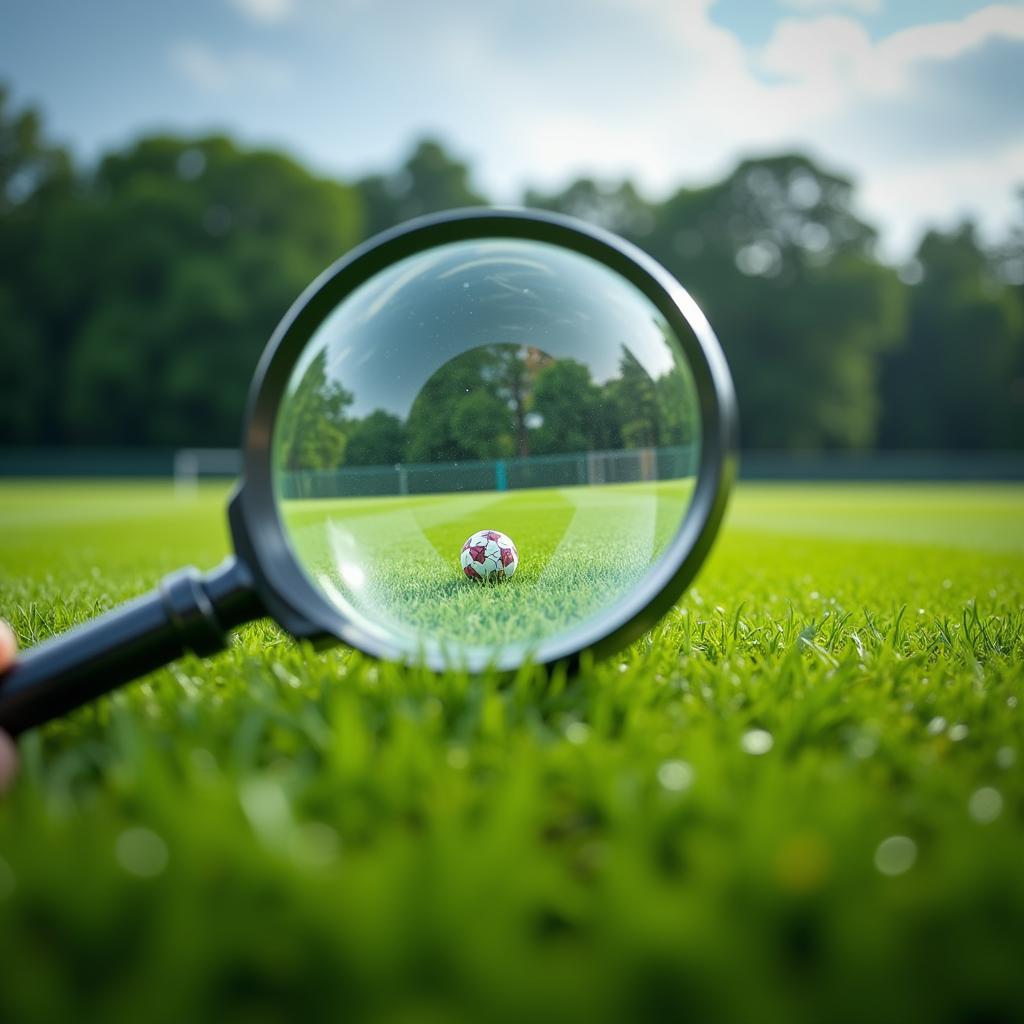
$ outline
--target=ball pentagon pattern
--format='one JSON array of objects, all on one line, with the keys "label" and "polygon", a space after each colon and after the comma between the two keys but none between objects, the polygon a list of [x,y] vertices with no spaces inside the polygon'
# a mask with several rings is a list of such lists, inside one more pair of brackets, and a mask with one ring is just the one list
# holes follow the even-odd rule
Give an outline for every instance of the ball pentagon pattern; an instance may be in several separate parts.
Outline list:
[{"label": "ball pentagon pattern", "polygon": [[471,535],[465,542],[461,550],[460,561],[462,572],[470,580],[477,582],[494,582],[510,578],[516,571],[519,559],[515,544],[507,535],[495,530],[481,530]]}]

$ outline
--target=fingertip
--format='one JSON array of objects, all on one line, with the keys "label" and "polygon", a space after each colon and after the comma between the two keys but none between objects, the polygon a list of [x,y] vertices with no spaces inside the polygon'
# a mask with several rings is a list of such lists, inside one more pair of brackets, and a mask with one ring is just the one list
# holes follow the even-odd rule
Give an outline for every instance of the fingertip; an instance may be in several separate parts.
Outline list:
[{"label": "fingertip", "polygon": [[17,649],[17,642],[13,631],[7,622],[0,620],[0,672],[9,667],[15,658]]}]

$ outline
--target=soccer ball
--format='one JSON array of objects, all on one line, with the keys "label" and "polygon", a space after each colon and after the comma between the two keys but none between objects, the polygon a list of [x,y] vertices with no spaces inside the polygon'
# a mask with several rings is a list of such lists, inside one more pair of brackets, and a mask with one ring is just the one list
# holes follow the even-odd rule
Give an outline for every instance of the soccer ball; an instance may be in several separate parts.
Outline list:
[{"label": "soccer ball", "polygon": [[460,559],[463,573],[471,580],[482,582],[498,581],[509,578],[514,574],[518,565],[518,554],[515,544],[506,534],[492,530],[482,530],[471,535],[463,545]]}]

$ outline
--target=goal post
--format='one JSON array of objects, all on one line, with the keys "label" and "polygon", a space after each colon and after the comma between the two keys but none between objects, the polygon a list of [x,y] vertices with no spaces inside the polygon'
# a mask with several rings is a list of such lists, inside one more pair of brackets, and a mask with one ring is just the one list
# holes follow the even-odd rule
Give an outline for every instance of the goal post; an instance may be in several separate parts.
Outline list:
[{"label": "goal post", "polygon": [[193,497],[197,494],[200,477],[219,478],[229,478],[238,476],[242,467],[242,455],[240,449],[230,448],[185,448],[175,451],[173,459],[173,478],[176,497]]}]

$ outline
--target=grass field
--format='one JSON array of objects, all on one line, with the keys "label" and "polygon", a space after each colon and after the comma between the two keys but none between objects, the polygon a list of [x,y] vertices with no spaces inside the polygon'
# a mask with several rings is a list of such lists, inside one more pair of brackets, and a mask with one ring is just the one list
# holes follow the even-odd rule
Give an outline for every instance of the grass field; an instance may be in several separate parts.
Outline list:
[{"label": "grass field", "polygon": [[[714,555],[692,591],[650,636],[572,680],[525,671],[510,683],[381,667],[345,650],[314,654],[263,622],[244,629],[226,655],[186,660],[23,741],[24,777],[0,807],[0,1021],[566,1021],[1007,1021],[1024,1019],[1024,492],[1014,486],[743,486]],[[0,606],[26,645],[140,591],[183,562],[212,566],[227,549],[220,488],[177,503],[164,485],[0,485]]]},{"label": "grass field", "polygon": [[[501,650],[533,650],[540,641],[567,630],[608,609],[641,581],[682,522],[692,491],[692,479],[651,483],[533,489],[503,492],[444,493],[406,497],[319,499],[284,502],[283,513],[294,549],[307,572],[325,592],[402,639],[413,653],[428,644],[452,651],[451,664],[464,664],[459,655],[474,650],[481,664],[491,664]],[[512,537],[521,558],[515,576],[498,586],[476,586],[462,575],[458,558],[466,537],[482,529],[496,529]]]}]

